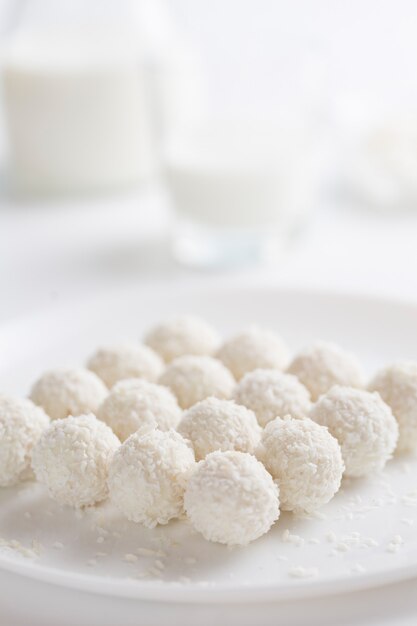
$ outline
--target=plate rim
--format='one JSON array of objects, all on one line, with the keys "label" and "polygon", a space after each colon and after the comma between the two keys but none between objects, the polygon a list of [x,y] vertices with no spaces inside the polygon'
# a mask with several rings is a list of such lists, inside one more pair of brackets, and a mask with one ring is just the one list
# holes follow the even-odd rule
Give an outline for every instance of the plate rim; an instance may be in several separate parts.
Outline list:
[{"label": "plate rim", "polygon": [[348,574],[332,580],[324,581],[317,579],[292,580],[279,587],[269,584],[249,584],[244,586],[231,583],[222,583],[221,588],[205,583],[184,583],[173,581],[152,581],[114,578],[110,576],[103,577],[93,574],[66,572],[58,568],[10,559],[6,556],[0,556],[0,569],[35,581],[69,589],[111,597],[167,603],[191,604],[202,603],[211,604],[215,603],[224,604],[244,603],[253,604],[264,602],[299,600],[331,596],[340,594],[345,595],[358,591],[366,591],[413,579],[417,576],[417,563],[405,565],[398,565],[388,570],[371,573]]}]

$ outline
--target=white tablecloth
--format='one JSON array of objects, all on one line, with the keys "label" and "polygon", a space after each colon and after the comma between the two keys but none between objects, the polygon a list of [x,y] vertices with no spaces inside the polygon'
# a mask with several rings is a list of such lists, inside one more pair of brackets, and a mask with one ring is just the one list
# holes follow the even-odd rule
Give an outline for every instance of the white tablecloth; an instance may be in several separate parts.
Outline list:
[{"label": "white tablecloth", "polygon": [[[0,321],[47,306],[52,300],[79,297],[94,290],[103,289],[129,282],[174,280],[183,281],[204,280],[214,274],[198,273],[178,266],[171,260],[168,243],[168,214],[165,194],[156,188],[104,198],[45,202],[23,201],[17,203],[0,197]],[[216,274],[218,281],[238,281],[297,286],[330,290],[375,293],[399,298],[417,299],[417,214],[397,214],[381,215],[371,212],[336,208],[336,202],[328,200],[322,208],[313,213],[304,228],[286,247],[275,265]]]}]

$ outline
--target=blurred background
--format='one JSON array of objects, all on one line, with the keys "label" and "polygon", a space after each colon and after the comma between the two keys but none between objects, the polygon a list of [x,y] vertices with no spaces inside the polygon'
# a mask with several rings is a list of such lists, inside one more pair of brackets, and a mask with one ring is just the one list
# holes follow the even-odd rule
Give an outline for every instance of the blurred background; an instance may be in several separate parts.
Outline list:
[{"label": "blurred background", "polygon": [[169,0],[0,0],[0,321],[61,300],[126,283],[200,282],[205,281],[267,284],[384,294],[417,300],[417,4],[412,0]]}]

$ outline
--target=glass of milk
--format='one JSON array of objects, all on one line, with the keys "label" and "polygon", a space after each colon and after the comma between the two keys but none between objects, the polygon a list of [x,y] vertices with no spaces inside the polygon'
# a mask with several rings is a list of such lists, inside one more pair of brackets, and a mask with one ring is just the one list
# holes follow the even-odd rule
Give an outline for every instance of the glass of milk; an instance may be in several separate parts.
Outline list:
[{"label": "glass of milk", "polygon": [[176,259],[185,264],[200,267],[225,267],[262,261],[276,256],[289,234],[303,223],[315,200],[318,178],[318,161],[314,158],[313,141],[306,129],[295,123],[271,121],[256,122],[223,120],[201,125],[172,140],[166,151],[165,158],[166,178],[175,213],[173,236],[173,252]]}]

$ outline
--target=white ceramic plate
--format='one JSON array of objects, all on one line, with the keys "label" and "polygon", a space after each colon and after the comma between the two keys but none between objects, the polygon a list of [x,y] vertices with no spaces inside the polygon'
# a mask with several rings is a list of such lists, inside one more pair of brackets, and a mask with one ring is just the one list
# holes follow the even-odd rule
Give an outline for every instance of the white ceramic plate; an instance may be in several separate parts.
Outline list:
[{"label": "white ceramic plate", "polygon": [[[0,567],[25,576],[69,587],[115,596],[181,602],[256,601],[309,596],[364,589],[417,575],[417,460],[402,457],[391,462],[383,473],[366,480],[345,482],[341,491],[317,518],[297,519],[284,513],[271,532],[246,548],[232,549],[208,543],[192,532],[187,522],[178,521],[152,531],[123,520],[108,502],[79,515],[50,501],[41,486],[30,482],[0,492],[0,536],[4,539],[0,548]],[[54,308],[32,317],[16,321],[0,329],[0,387],[6,392],[27,393],[33,380],[47,367],[82,363],[98,345],[125,340],[137,340],[145,328],[156,321],[185,311],[203,315],[226,334],[253,322],[279,331],[294,350],[318,338],[335,341],[357,353],[369,374],[378,366],[399,358],[417,358],[417,307],[375,299],[267,289],[172,289],[129,289]],[[33,545],[39,554],[36,558],[25,556],[19,546],[29,548]],[[286,528],[291,532],[290,542],[283,539]],[[301,578],[293,577],[297,572],[306,575]]]}]

